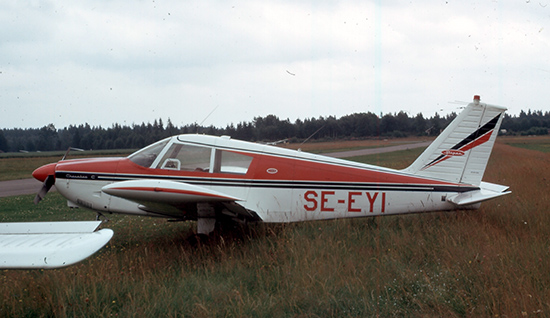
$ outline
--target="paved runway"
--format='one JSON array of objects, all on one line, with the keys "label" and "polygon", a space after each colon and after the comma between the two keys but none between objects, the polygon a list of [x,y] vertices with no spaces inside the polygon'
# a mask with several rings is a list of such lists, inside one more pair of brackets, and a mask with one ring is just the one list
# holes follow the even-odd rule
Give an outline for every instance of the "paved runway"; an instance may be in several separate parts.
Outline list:
[{"label": "paved runway", "polygon": [[[18,195],[31,194],[35,194],[39,191],[42,186],[42,183],[32,178],[28,179],[5,181],[0,181],[0,197],[5,197]],[[53,188],[50,190],[54,190]]]},{"label": "paved runway", "polygon": [[[4,197],[28,194],[34,194],[38,192],[42,186],[41,182],[31,178],[30,179],[26,179],[6,181],[0,181],[0,197]],[[425,142],[377,148],[371,148],[347,151],[328,153],[322,155],[338,158],[342,158],[366,155],[390,152],[410,149],[428,146],[432,141]],[[52,187],[51,191],[55,191],[55,187]]]},{"label": "paved runway", "polygon": [[376,148],[371,148],[355,150],[322,154],[324,155],[337,158],[347,158],[357,156],[369,155],[383,153],[412,149],[422,147],[426,147],[433,142],[431,141],[424,142],[409,144],[405,144],[393,146],[384,147]]}]

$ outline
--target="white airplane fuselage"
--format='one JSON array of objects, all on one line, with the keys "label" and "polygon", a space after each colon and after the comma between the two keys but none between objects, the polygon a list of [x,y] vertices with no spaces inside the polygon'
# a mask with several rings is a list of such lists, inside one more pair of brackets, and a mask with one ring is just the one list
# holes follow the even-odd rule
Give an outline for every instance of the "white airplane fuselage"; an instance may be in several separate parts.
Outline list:
[{"label": "white airplane fuselage", "polygon": [[[290,222],[325,219],[447,210],[456,209],[456,205],[445,199],[479,187],[417,177],[399,171],[276,147],[243,142],[220,137],[197,135],[171,137],[165,147],[169,148],[173,144],[201,145],[213,153],[220,148],[245,154],[253,158],[246,174],[212,173],[205,171],[188,171],[142,167],[127,158],[108,158],[60,161],[55,165],[56,189],[74,205],[102,212],[155,216],[174,218],[183,218],[186,211],[172,210],[150,212],[138,203],[105,193],[102,189],[114,183],[131,180],[163,180],[196,185],[202,188],[219,192],[239,199],[237,203],[254,212],[265,222]],[[156,161],[152,166],[160,166]]]},{"label": "white airplane fuselage", "polygon": [[236,140],[226,136],[219,137],[195,134],[174,136],[160,141],[138,151],[126,158],[108,158],[65,160],[39,168],[32,175],[45,183],[45,193],[54,179],[57,190],[69,200],[70,204],[104,213],[119,213],[204,221],[211,218],[228,217],[237,221],[287,222],[450,210],[479,207],[480,202],[506,194],[507,187],[481,181],[505,111],[502,107],[480,103],[478,95],[474,100],[408,168],[401,170],[391,169],[266,145]]},{"label": "white airplane fuselage", "polygon": [[[508,187],[481,181],[506,108],[480,103],[480,97],[476,95],[473,100],[407,169],[396,170],[266,145],[236,140],[226,136],[182,135],[167,138],[144,148],[125,158],[104,158],[64,160],[40,167],[33,172],[34,177],[44,183],[33,202],[39,203],[54,183],[59,192],[68,199],[69,205],[90,209],[102,214],[115,213],[197,221],[197,235],[207,235],[213,232],[218,222],[290,222],[478,208],[481,202],[510,193]],[[0,241],[3,248],[0,254],[0,268],[53,268],[66,266],[84,259],[106,244],[114,233],[108,229],[95,230],[100,222],[71,222],[60,224],[50,222],[31,224],[4,224],[0,230]],[[63,243],[53,248],[49,241]],[[35,244],[46,239],[44,244]]]}]

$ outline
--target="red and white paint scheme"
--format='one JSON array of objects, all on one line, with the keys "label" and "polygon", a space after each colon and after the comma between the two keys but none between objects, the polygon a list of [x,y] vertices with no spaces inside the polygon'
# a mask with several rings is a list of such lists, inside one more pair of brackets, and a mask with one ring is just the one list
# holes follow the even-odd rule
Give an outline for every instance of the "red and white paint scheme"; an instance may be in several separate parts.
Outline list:
[{"label": "red and white paint scheme", "polygon": [[461,208],[477,208],[480,202],[506,194],[509,187],[482,182],[482,178],[506,108],[481,103],[476,95],[473,100],[409,168],[401,170],[391,169],[261,144],[235,140],[227,136],[218,137],[195,134],[174,136],[157,142],[138,151],[126,158],[107,158],[64,160],[38,168],[32,175],[45,183],[43,191],[36,197],[38,202],[54,182],[58,191],[68,199],[70,205],[86,208],[102,213],[118,213],[158,217],[180,220],[197,220],[198,233],[207,234],[213,230],[216,221],[263,222],[289,222],[450,210]]}]

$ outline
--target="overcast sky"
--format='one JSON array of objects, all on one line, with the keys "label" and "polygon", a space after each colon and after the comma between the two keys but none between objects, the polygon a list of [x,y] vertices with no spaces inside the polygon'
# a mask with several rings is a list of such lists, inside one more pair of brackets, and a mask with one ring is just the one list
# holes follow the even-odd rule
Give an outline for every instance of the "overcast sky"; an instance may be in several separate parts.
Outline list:
[{"label": "overcast sky", "polygon": [[420,112],[427,116],[457,112],[462,105],[453,101],[470,102],[474,94],[480,94],[483,102],[506,106],[513,115],[523,109],[550,111],[550,0],[492,1],[289,1],[90,1],[35,1],[5,0],[0,3],[0,128],[37,128],[52,123],[58,128],[87,123],[93,126],[110,127],[114,122],[128,125],[168,118],[177,126],[196,122],[220,127],[270,114],[292,120],[331,115],[338,117],[357,112],[391,113],[403,110],[413,116]]}]

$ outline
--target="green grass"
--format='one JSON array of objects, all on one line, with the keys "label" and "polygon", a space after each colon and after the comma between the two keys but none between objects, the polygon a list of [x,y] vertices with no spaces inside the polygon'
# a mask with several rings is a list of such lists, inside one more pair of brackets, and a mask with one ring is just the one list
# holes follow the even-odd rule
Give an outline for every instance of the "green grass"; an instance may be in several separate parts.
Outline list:
[{"label": "green grass", "polygon": [[[161,316],[218,317],[396,317],[502,317],[547,316],[550,312],[550,252],[550,212],[548,154],[527,150],[520,152],[506,145],[497,145],[488,167],[485,181],[512,185],[513,194],[483,204],[481,210],[448,212],[274,225],[260,224],[226,230],[204,244],[193,246],[185,239],[193,232],[193,223],[169,223],[159,219],[112,215],[106,226],[116,232],[110,243],[94,256],[75,266],[54,270],[5,270],[0,272],[0,317],[43,317],[117,316],[124,317]],[[39,206],[32,205],[32,195],[0,199],[3,221],[94,219],[94,212],[69,209],[59,194],[51,192]],[[374,163],[384,160],[385,166],[406,167],[415,157],[416,149],[391,156],[376,155],[361,159]]]},{"label": "green grass", "polygon": [[509,145],[516,147],[522,148],[526,149],[539,151],[547,153],[550,152],[550,142],[542,144],[522,143],[510,143]]},{"label": "green grass", "polygon": [[430,140],[425,137],[409,137],[409,138],[381,139],[348,140],[325,142],[327,141],[319,142],[314,142],[302,144],[294,143],[283,145],[280,146],[293,149],[299,148],[303,151],[317,154],[321,154],[335,152],[341,152],[365,149],[383,148],[390,146],[396,146],[406,144],[412,144]]},{"label": "green grass", "polygon": [[[125,156],[134,152],[136,150],[128,149],[114,149],[110,150],[88,150],[81,152],[73,150],[67,155],[67,159],[82,157],[114,156]],[[66,151],[48,151],[44,152],[30,152],[24,153],[16,152],[0,153],[0,159],[13,158],[30,158],[49,157],[56,158],[56,160],[59,160],[65,155]]]},{"label": "green grass", "polygon": [[307,151],[316,154],[322,154],[336,152],[342,152],[358,150],[367,149],[371,149],[382,148],[390,146],[395,146],[407,143],[405,142],[394,142],[396,143],[386,144],[371,145],[365,146],[341,147],[339,147],[328,149],[314,149],[310,151]]},{"label": "green grass", "polygon": [[532,150],[539,151],[547,153],[550,152],[550,138],[549,134],[544,136],[532,136],[512,137],[502,138],[502,142],[515,147]]},{"label": "green grass", "polygon": [[48,163],[57,162],[61,157],[38,157],[36,158],[10,158],[0,159],[0,181],[14,180],[19,179],[32,178],[32,172],[37,168]]},{"label": "green grass", "polygon": [[[37,168],[43,165],[59,161],[66,152],[43,152],[41,153],[6,153],[0,154],[0,181],[12,180],[30,178],[32,177],[32,172]],[[102,151],[71,152],[67,158],[68,159],[92,157],[115,156],[127,156],[133,151],[129,150],[105,150]]]},{"label": "green grass", "polygon": [[39,205],[34,205],[33,200],[35,195],[29,195],[6,197],[0,198],[0,222],[7,222],[62,221],[85,220],[89,220],[96,216],[94,212],[80,209],[72,209],[67,206],[67,200],[56,192],[50,192]]},{"label": "green grass", "polygon": [[424,147],[420,148],[417,148],[399,151],[362,156],[347,158],[348,160],[386,167],[396,169],[402,169],[406,167],[412,163],[425,149]]}]

